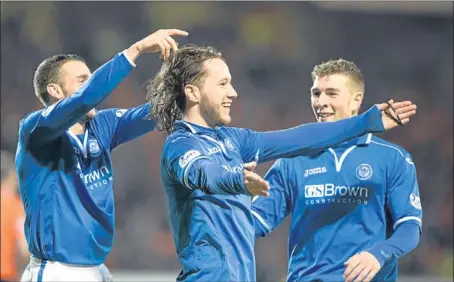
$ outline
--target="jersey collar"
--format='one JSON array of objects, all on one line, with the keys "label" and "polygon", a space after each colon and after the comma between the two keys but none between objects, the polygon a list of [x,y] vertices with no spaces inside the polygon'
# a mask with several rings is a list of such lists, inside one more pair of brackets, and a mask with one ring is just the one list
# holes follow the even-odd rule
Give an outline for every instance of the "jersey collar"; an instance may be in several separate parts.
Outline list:
[{"label": "jersey collar", "polygon": [[187,130],[194,134],[211,134],[215,133],[216,129],[211,128],[202,126],[196,124],[181,120],[179,120],[175,122],[175,127],[176,129],[180,129]]},{"label": "jersey collar", "polygon": [[372,137],[372,133],[368,133],[363,135],[358,138],[356,144],[359,146],[364,146],[368,145],[371,141]]}]

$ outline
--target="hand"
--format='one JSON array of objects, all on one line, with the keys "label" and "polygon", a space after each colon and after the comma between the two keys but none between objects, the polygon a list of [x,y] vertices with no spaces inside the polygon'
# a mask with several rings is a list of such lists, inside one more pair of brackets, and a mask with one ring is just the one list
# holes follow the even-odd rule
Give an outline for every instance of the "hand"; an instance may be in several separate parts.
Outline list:
[{"label": "hand", "polygon": [[243,168],[253,172],[257,166],[257,164],[254,160],[253,162],[250,162],[243,165]]},{"label": "hand", "polygon": [[[395,102],[391,100],[387,103],[377,104],[377,106],[382,112],[382,120],[385,130],[388,130],[398,126],[406,124],[410,121],[410,117],[416,114],[416,110],[417,106],[411,103],[411,101]],[[397,121],[401,120],[401,124]]]},{"label": "hand", "polygon": [[252,162],[244,164],[243,169],[244,179],[246,187],[246,188],[251,195],[256,196],[269,196],[269,183],[265,181],[262,177],[254,172],[253,171],[256,167],[257,166],[256,162]]},{"label": "hand", "polygon": [[357,281],[371,281],[376,274],[381,268],[379,261],[375,257],[375,256],[368,252],[361,252],[349,258],[344,264],[347,267],[345,271],[343,276],[346,282]]},{"label": "hand", "polygon": [[143,39],[134,44],[137,50],[140,54],[147,53],[152,53],[161,52],[161,57],[165,60],[169,59],[171,48],[175,52],[178,48],[178,43],[171,37],[175,35],[180,36],[187,36],[188,32],[182,30],[176,29],[162,29],[155,32]]}]

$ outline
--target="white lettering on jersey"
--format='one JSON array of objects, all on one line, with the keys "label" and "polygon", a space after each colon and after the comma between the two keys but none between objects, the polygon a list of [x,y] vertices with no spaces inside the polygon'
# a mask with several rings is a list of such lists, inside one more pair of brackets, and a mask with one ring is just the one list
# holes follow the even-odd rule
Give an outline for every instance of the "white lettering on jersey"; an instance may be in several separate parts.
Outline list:
[{"label": "white lettering on jersey", "polygon": [[[106,166],[101,166],[100,168],[88,173],[84,174],[80,173],[80,178],[84,180],[85,185],[91,190],[93,190],[109,183],[113,181],[113,178],[110,171],[109,170]],[[78,169],[80,169],[80,165],[78,162]]]},{"label": "white lettering on jersey", "polygon": [[326,167],[322,166],[324,167],[318,167],[305,170],[304,176],[306,177],[310,175],[317,174],[326,173],[327,171]]},{"label": "white lettering on jersey", "polygon": [[223,168],[228,171],[232,173],[242,173],[243,169],[243,164],[235,166],[227,165],[222,165]]},{"label": "white lettering on jersey", "polygon": [[212,147],[214,148],[209,148],[208,151],[208,155],[217,154],[215,153],[220,153],[221,151],[222,150],[218,147]]},{"label": "white lettering on jersey", "polygon": [[337,185],[330,183],[325,184],[305,185],[304,192],[306,200],[306,204],[312,204],[337,203],[349,203],[366,204],[368,203],[369,191],[367,187],[353,186]]}]

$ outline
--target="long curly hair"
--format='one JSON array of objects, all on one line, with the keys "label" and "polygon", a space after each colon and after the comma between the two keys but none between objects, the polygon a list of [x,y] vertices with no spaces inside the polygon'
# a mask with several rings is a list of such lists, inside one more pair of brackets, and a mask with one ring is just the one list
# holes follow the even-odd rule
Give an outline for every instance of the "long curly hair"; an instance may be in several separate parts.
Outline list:
[{"label": "long curly hair", "polygon": [[198,85],[207,73],[204,67],[204,61],[216,58],[225,60],[222,54],[213,47],[209,46],[205,47],[189,44],[182,47],[172,54],[168,61],[164,62],[159,72],[151,79],[147,82],[146,91],[146,99],[151,105],[150,118],[156,120],[156,129],[170,133],[174,130],[174,124],[176,120],[182,119],[186,104],[186,99],[184,91],[185,85],[189,84]]}]

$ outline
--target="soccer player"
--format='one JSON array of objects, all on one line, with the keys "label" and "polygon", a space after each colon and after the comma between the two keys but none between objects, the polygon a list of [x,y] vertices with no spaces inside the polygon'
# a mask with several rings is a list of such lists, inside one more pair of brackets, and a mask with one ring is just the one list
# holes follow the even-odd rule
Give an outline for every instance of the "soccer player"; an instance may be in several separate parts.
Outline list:
[{"label": "soccer player", "polygon": [[[254,223],[251,211],[251,195],[268,195],[268,184],[257,174],[243,168],[243,163],[255,161],[260,163],[279,158],[306,154],[323,149],[367,132],[379,132],[398,126],[396,122],[381,112],[389,107],[385,104],[373,107],[363,115],[332,123],[303,125],[287,130],[260,133],[247,129],[227,127],[231,120],[230,108],[237,94],[231,83],[231,74],[223,56],[212,47],[201,47],[189,45],[180,49],[166,62],[148,87],[148,99],[151,103],[151,115],[156,121],[157,129],[170,133],[165,142],[161,159],[161,178],[167,195],[177,254],[183,267],[177,281],[256,281],[254,249]],[[409,102],[402,102],[392,105],[405,124],[415,112],[416,107]]]},{"label": "soccer player", "polygon": [[34,76],[35,93],[46,108],[29,114],[20,122],[16,164],[19,177],[19,187],[26,214],[25,233],[32,256],[30,263],[22,277],[22,281],[103,281],[110,280],[111,275],[103,263],[112,248],[114,233],[115,210],[113,188],[113,174],[111,160],[111,151],[121,144],[139,137],[153,130],[155,125],[154,121],[148,119],[149,107],[147,103],[131,109],[110,109],[99,111],[95,109],[130,72],[135,66],[135,61],[141,54],[159,52],[165,61],[172,50],[178,49],[173,35],[188,35],[185,31],[171,29],[160,30],[137,42],[127,49],[116,55],[92,74],[81,57],[74,55],[58,55],[48,58],[39,65]]},{"label": "soccer player", "polygon": [[[422,213],[415,167],[410,154],[400,147],[368,133],[343,143],[312,154],[291,159],[286,158],[277,160],[265,176],[270,185],[270,197],[258,197],[254,199],[252,206],[257,236],[265,236],[278,226],[286,216],[292,214],[288,247],[289,262],[287,281],[352,281],[397,281],[397,259],[405,255],[417,246],[420,238]],[[311,101],[314,114],[318,122],[325,124],[347,119],[357,115],[362,101],[365,86],[362,73],[354,63],[340,59],[326,62],[316,66],[312,72],[313,84],[311,91]]]},{"label": "soccer player", "polygon": [[0,250],[1,254],[0,265],[0,282],[13,281],[17,281],[19,278],[17,269],[18,267],[16,262],[18,257],[23,262],[28,259],[29,255],[23,229],[25,216],[23,206],[18,192],[16,171],[14,165],[14,156],[8,152],[1,150],[1,157],[1,231]]}]

